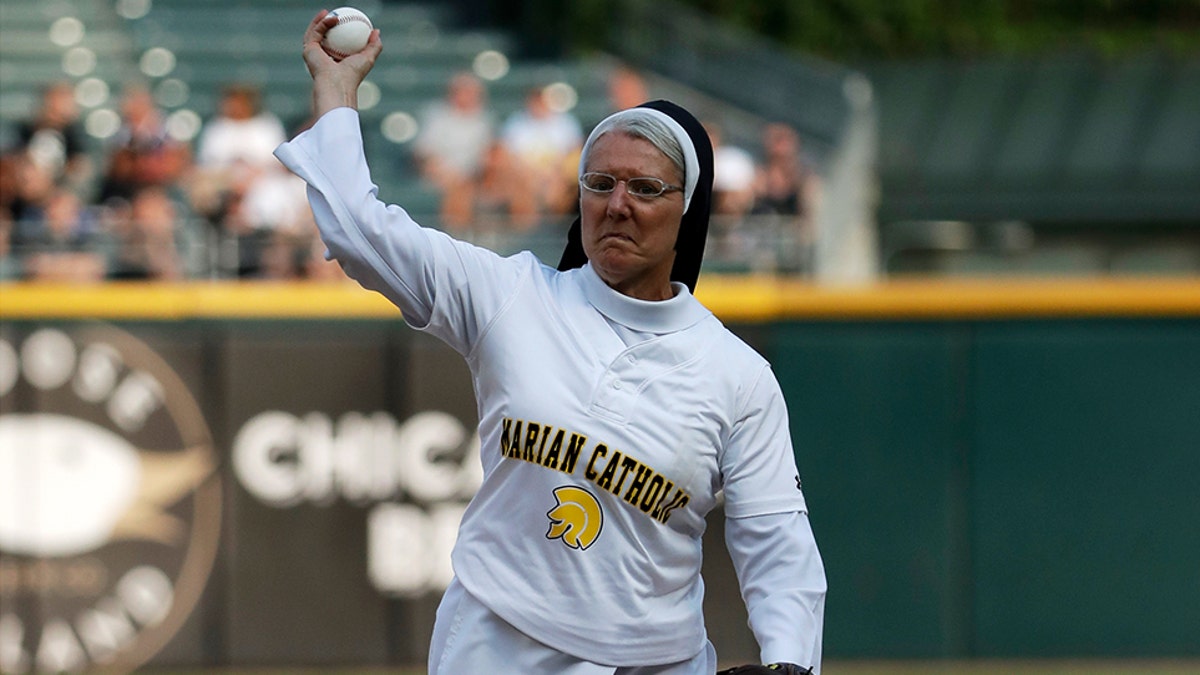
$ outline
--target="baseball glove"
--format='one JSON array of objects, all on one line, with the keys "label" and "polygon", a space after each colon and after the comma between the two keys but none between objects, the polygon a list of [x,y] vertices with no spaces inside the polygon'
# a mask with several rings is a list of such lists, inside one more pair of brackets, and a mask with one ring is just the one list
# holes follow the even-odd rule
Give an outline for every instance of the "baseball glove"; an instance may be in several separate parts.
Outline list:
[{"label": "baseball glove", "polygon": [[771,664],[761,665],[756,664],[739,666],[729,669],[719,671],[716,675],[812,675],[812,669],[788,663],[775,663]]}]

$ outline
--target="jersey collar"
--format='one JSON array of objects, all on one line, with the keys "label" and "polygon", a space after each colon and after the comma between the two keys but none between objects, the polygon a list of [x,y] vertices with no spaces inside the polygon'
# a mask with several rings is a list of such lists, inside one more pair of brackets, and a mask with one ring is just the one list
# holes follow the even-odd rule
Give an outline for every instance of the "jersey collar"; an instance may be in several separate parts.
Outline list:
[{"label": "jersey collar", "polygon": [[596,309],[609,319],[637,331],[662,334],[678,331],[689,327],[712,314],[692,296],[686,285],[680,282],[672,282],[674,297],[661,301],[648,301],[629,297],[614,290],[601,279],[589,263],[579,272],[585,296]]}]

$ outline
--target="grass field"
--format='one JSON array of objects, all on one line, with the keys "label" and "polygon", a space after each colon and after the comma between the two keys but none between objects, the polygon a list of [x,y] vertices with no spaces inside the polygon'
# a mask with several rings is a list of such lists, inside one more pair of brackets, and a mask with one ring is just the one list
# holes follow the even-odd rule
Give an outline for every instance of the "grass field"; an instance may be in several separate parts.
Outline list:
[{"label": "grass field", "polygon": [[[1200,675],[1200,661],[1099,661],[1085,660],[1081,661],[905,661],[830,661],[825,663],[822,671],[823,675]],[[156,675],[425,675],[425,668],[419,668],[307,669],[257,669],[144,671]]]}]

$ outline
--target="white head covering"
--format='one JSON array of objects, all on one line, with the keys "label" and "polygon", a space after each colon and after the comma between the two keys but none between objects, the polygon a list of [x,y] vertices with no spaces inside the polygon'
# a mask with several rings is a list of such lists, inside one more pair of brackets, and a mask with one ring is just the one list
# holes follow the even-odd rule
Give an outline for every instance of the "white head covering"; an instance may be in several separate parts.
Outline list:
[{"label": "white head covering", "polygon": [[652,119],[669,129],[682,149],[685,161],[684,182],[684,211],[687,211],[696,187],[700,172],[699,163],[694,145],[690,137],[684,129],[675,119],[656,109],[644,107],[636,107],[617,112],[604,119],[594,128],[584,144],[579,163],[579,176],[584,173],[588,154],[595,141],[602,135],[613,128],[619,121],[630,118]]}]

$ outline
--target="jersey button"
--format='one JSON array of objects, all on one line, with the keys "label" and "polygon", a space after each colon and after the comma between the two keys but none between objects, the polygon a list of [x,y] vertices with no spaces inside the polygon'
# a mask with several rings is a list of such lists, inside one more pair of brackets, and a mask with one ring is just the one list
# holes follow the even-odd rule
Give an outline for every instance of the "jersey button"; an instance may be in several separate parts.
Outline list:
[{"label": "jersey button", "polygon": [[613,380],[611,383],[611,387],[615,390],[619,390],[623,387],[620,380]]}]

